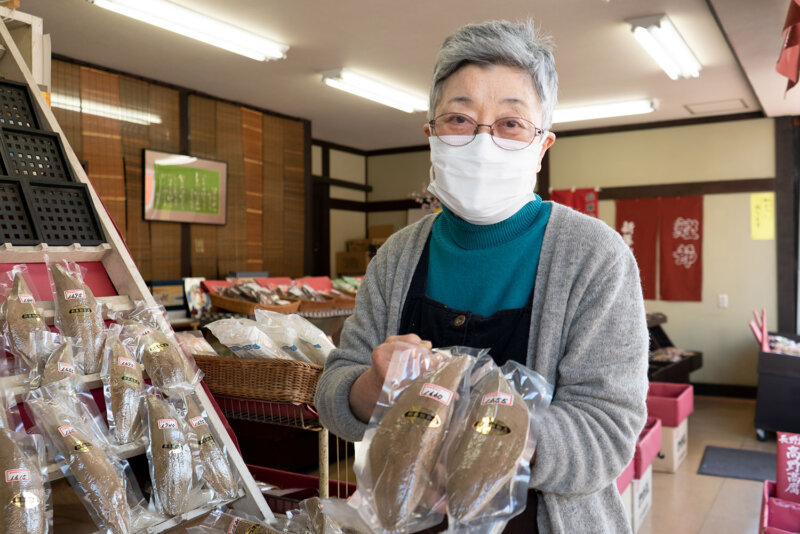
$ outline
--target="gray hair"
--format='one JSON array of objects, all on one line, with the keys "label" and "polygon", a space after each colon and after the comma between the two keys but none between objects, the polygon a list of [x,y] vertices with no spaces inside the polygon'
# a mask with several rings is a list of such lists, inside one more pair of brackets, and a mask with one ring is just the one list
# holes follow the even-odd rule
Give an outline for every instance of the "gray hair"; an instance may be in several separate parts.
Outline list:
[{"label": "gray hair", "polygon": [[522,22],[492,21],[464,26],[445,39],[439,52],[433,72],[428,117],[432,120],[435,107],[441,97],[443,84],[450,76],[462,67],[469,64],[486,65],[502,65],[517,68],[529,73],[541,103],[543,122],[542,128],[549,129],[552,124],[553,111],[557,100],[558,79],[554,63],[551,37],[538,36],[532,20]]}]

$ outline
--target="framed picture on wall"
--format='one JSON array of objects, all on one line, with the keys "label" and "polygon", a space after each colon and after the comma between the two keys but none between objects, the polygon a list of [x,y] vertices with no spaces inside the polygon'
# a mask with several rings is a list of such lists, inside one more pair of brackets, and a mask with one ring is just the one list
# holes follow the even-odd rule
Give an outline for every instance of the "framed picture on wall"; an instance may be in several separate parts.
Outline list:
[{"label": "framed picture on wall", "polygon": [[227,163],[185,155],[168,153],[144,149],[143,154],[144,184],[144,219],[154,221],[181,222],[224,225],[226,221],[227,175]]}]

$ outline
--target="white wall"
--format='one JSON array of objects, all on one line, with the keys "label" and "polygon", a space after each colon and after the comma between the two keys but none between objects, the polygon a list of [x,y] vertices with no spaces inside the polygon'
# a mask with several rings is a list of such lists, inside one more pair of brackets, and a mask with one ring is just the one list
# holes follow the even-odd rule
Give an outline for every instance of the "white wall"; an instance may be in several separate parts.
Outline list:
[{"label": "white wall", "polygon": [[[336,276],[336,252],[346,251],[346,240],[365,238],[366,218],[366,213],[332,209],[330,213],[330,272],[332,276]],[[366,181],[366,166],[365,157],[356,154],[335,150],[330,150],[329,155],[330,178],[338,179],[363,185]],[[366,192],[335,186],[330,186],[330,198],[335,199],[351,200],[362,202],[366,201]]]},{"label": "white wall", "polygon": [[[664,312],[669,318],[664,330],[676,346],[704,352],[704,367],[692,374],[692,381],[724,384],[757,385],[757,347],[748,327],[752,309],[766,308],[770,327],[775,329],[777,314],[777,271],[775,241],[754,241],[750,239],[750,194],[722,194],[704,196],[703,289],[701,302],[671,302],[651,300],[645,302],[648,312]],[[557,140],[550,153],[550,183],[553,188],[625,186],[774,177],[774,125],[771,119],[752,120],[572,137]],[[615,201],[600,201],[599,217],[613,227],[615,220]],[[728,294],[729,306],[726,310],[716,307],[718,294]]]}]

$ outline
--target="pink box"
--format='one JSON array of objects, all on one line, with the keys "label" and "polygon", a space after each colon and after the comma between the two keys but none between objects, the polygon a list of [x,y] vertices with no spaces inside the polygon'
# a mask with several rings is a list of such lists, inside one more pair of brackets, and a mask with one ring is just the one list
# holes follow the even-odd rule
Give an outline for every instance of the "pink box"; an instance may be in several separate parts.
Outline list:
[{"label": "pink box", "polygon": [[634,478],[634,463],[633,458],[625,469],[616,480],[616,484],[619,491],[621,495]]},{"label": "pink box", "polygon": [[270,289],[275,289],[279,285],[289,285],[292,283],[292,279],[288,277],[273,277],[265,278],[261,277],[259,278],[254,278],[255,282],[263,287]]},{"label": "pink box", "polygon": [[662,423],[660,419],[652,417],[648,417],[644,428],[640,434],[636,446],[634,458],[634,478],[639,479],[653,462],[657,456],[661,447],[662,429]]},{"label": "pink box", "polygon": [[308,286],[317,291],[323,291],[327,292],[334,288],[333,287],[331,280],[328,276],[318,276],[314,277],[305,277],[294,280],[296,281],[294,282],[307,284]]},{"label": "pink box", "polygon": [[663,426],[672,427],[678,427],[693,411],[693,386],[688,384],[667,383],[659,382],[651,382],[646,402],[649,416],[661,419]]},{"label": "pink box", "polygon": [[791,534],[800,531],[800,504],[776,498],[776,482],[772,481],[765,481],[763,491],[760,526],[760,534]]},{"label": "pink box", "polygon": [[789,501],[800,502],[800,434],[777,432],[777,475],[776,494],[777,498]]}]

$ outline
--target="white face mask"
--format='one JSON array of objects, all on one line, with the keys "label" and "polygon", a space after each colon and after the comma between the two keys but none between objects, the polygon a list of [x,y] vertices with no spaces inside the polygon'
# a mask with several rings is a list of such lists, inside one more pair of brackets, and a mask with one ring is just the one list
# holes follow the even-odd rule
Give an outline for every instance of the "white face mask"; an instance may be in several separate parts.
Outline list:
[{"label": "white face mask", "polygon": [[512,216],[527,203],[535,198],[534,189],[539,158],[545,137],[525,148],[518,150],[505,150],[496,145],[489,133],[479,133],[470,144],[462,146],[452,146],[445,143],[437,136],[429,136],[431,152],[431,180],[428,190],[433,194],[451,211],[460,218],[477,225],[488,225],[500,222]]}]

